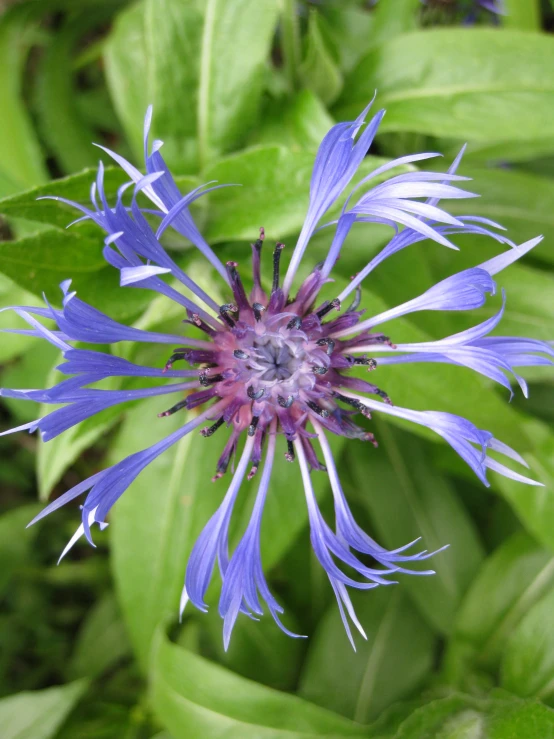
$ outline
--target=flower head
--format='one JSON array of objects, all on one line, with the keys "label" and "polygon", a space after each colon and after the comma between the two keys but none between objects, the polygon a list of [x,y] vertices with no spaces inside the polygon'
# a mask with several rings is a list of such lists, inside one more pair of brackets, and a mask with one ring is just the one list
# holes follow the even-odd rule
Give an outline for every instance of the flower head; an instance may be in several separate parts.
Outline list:
[{"label": "flower head", "polygon": [[[31,327],[24,332],[41,337],[60,348],[64,360],[58,369],[69,378],[46,390],[1,390],[3,395],[59,406],[49,414],[17,429],[39,430],[46,441],[104,409],[136,399],[172,395],[178,399],[159,411],[161,418],[182,411],[193,411],[185,423],[165,439],[86,479],[45,508],[35,521],[84,494],[81,523],[62,555],[83,535],[92,543],[91,526],[104,527],[111,507],[148,464],[187,434],[197,430],[205,438],[225,435],[214,481],[224,476],[238,451],[238,460],[226,493],[195,544],[188,563],[181,604],[206,610],[205,595],[217,562],[223,582],[219,606],[226,647],[239,612],[258,617],[266,608],[284,632],[291,634],[281,620],[282,608],[269,589],[261,563],[260,528],[274,464],[297,463],[305,494],[313,549],[335,593],[347,633],[353,644],[350,622],[362,633],[346,588],[370,589],[391,584],[396,573],[433,574],[417,565],[432,554],[413,551],[414,542],[389,552],[372,539],[357,524],[342,490],[327,435],[334,434],[378,445],[366,423],[374,412],[395,416],[431,429],[445,439],[487,485],[487,468],[528,484],[537,484],[496,460],[491,451],[525,465],[517,453],[466,419],[436,409],[416,411],[394,405],[379,383],[385,364],[409,362],[440,362],[464,365],[509,388],[511,374],[526,393],[526,385],[514,368],[552,362],[553,349],[548,343],[527,339],[488,336],[501,320],[502,313],[461,333],[433,342],[395,344],[380,328],[392,318],[419,311],[465,311],[481,307],[496,288],[494,276],[539,242],[540,237],[516,248],[492,221],[467,215],[455,218],[439,207],[440,199],[473,197],[458,186],[460,154],[446,174],[413,170],[370,187],[375,178],[400,165],[422,161],[437,154],[415,154],[383,165],[352,189],[336,219],[322,225],[323,217],[347,188],[377,131],[383,110],[365,125],[369,106],[355,122],[336,124],[324,139],[316,156],[306,220],[282,281],[283,243],[268,248],[263,227],[252,247],[252,290],[246,291],[242,278],[246,267],[230,260],[224,266],[196,228],[188,206],[212,189],[204,187],[182,196],[160,153],[161,141],[148,148],[149,112],[145,124],[146,175],[116,154],[107,150],[131,178],[111,205],[104,190],[102,164],[92,190],[90,208],[71,203],[106,232],[104,257],[120,274],[122,286],[148,288],[177,303],[203,338],[146,331],[119,323],[79,299],[66,280],[62,285],[62,308],[13,307]],[[359,307],[362,281],[388,256],[428,238],[455,250],[451,237],[461,232],[485,235],[509,247],[497,257],[445,279],[401,305],[367,318]],[[355,222],[387,224],[395,230],[391,240],[334,299],[321,301],[320,294]],[[191,240],[223,280],[227,303],[219,304],[184,272],[160,244],[159,236],[170,226]],[[170,345],[158,366],[142,366],[102,350],[74,348],[75,341],[108,346],[123,341]],[[243,483],[257,475],[260,482],[250,522],[234,552],[229,554],[228,527]],[[294,290],[298,270],[316,228],[335,228],[327,256]],[[310,480],[314,469],[328,473],[334,500],[335,528],[321,515]],[[158,386],[127,390],[107,390],[90,387],[109,377],[157,378]],[[153,202],[155,208],[143,212],[135,199],[141,191]],[[278,435],[286,440],[285,462],[275,459]],[[52,319],[58,328],[47,329],[38,318]],[[131,205],[124,205],[123,195],[132,187]],[[363,377],[368,371],[379,378],[377,385]],[[152,217],[160,219],[156,231],[150,225]],[[269,265],[270,281],[261,278]]]}]

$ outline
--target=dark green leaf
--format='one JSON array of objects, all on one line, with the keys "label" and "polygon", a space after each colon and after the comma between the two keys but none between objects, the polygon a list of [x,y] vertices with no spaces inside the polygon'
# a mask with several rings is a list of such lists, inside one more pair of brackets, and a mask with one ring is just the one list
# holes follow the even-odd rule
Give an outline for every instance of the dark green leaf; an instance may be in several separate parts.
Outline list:
[{"label": "dark green leaf", "polygon": [[87,682],[82,680],[64,686],[50,688],[40,691],[19,693],[0,700],[0,726],[2,726],[2,739],[51,739],[56,733],[87,688]]},{"label": "dark green leaf", "polygon": [[99,600],[88,614],[79,632],[73,652],[68,667],[68,675],[72,678],[86,677],[95,678],[116,664],[123,658],[129,656],[131,649],[123,623],[115,599],[109,594]]},{"label": "dark green leaf", "polygon": [[417,709],[400,726],[393,739],[468,739],[481,736],[490,739],[551,739],[554,735],[554,711],[536,702],[522,702],[505,697],[481,700],[460,694],[454,694],[448,697],[433,701]]},{"label": "dark green leaf", "polygon": [[28,113],[21,98],[23,70],[34,31],[27,7],[16,7],[0,16],[0,119],[2,134],[0,141],[0,196],[4,196],[21,189],[39,184],[46,179],[46,173],[40,148]]},{"label": "dark green leaf", "polygon": [[[363,454],[350,446],[347,451],[354,489],[358,502],[368,511],[380,537],[380,543],[392,549],[421,537],[419,548],[433,551],[447,545],[448,549],[438,554],[421,568],[436,570],[436,574],[431,577],[401,576],[401,589],[406,589],[427,621],[444,634],[452,630],[454,617],[460,602],[482,560],[483,552],[471,520],[461,505],[446,478],[434,470],[425,453],[425,447],[416,439],[405,433],[398,432],[382,421],[376,421],[374,430],[380,445],[379,449],[368,454]],[[367,484],[368,480],[378,481],[375,489]]]},{"label": "dark green leaf", "polygon": [[380,587],[374,591],[353,594],[352,599],[358,618],[368,637],[367,643],[354,631],[357,648],[357,653],[351,653],[337,605],[333,602],[310,645],[300,684],[300,692],[306,698],[362,723],[368,723],[392,703],[405,697],[415,690],[428,674],[433,662],[435,642],[432,632],[402,590],[402,586]]},{"label": "dark green leaf", "polygon": [[25,563],[29,553],[32,542],[36,533],[36,528],[26,529],[27,525],[38,512],[40,507],[36,504],[31,504],[18,507],[0,516],[0,597],[3,595],[12,577],[19,567]]},{"label": "dark green leaf", "polygon": [[545,67],[554,64],[554,39],[548,35],[475,28],[471,29],[437,29],[398,36],[371,51],[360,63],[344,84],[349,98],[339,102],[339,118],[350,118],[358,114],[373,96],[375,89],[379,91],[378,103],[388,110],[381,126],[380,131],[414,131],[439,136],[467,139],[522,140],[553,137],[554,133],[554,87],[543,71]]},{"label": "dark green leaf", "polygon": [[163,633],[158,632],[154,647],[152,678],[152,702],[157,715],[176,739],[188,739],[192,736],[224,736],[228,739],[311,739],[322,736],[331,736],[335,739],[343,737],[363,735],[364,729],[346,719],[302,700],[295,696],[276,691],[240,677],[169,642]]}]

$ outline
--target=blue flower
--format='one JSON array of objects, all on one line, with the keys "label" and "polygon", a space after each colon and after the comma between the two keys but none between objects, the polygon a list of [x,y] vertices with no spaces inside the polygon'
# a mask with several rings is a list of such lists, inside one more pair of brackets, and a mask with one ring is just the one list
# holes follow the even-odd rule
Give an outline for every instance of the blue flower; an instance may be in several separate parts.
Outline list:
[{"label": "blue flower", "polygon": [[[417,171],[396,175],[374,186],[372,181],[398,166],[438,156],[430,153],[402,157],[375,170],[350,191],[337,218],[322,224],[326,214],[348,187],[377,131],[383,110],[365,124],[370,105],[355,121],[334,126],[323,140],[315,159],[307,216],[282,284],[280,266],[283,244],[275,244],[270,291],[261,282],[261,265],[265,236],[263,229],[252,247],[253,290],[247,295],[236,262],[222,263],[197,230],[189,205],[215,187],[202,187],[182,196],[160,153],[161,141],[148,146],[151,110],[145,119],[145,175],[116,153],[105,150],[130,176],[111,206],[104,190],[102,163],[91,192],[91,208],[70,202],[105,232],[104,258],[119,272],[122,287],[145,287],[180,305],[189,322],[204,332],[203,340],[125,326],[79,299],[68,281],[62,283],[62,307],[12,307],[31,327],[15,330],[45,339],[62,351],[63,360],[58,368],[67,378],[48,390],[1,390],[1,395],[55,405],[53,412],[13,430],[39,430],[45,442],[106,408],[147,397],[177,395],[176,402],[159,416],[198,408],[184,425],[163,440],[84,480],[45,508],[32,523],[83,495],[81,523],[62,555],[83,535],[92,543],[91,526],[104,527],[111,508],[146,466],[187,434],[196,431],[209,438],[224,426],[229,431],[213,480],[223,477],[235,452],[240,451],[228,490],[195,544],[187,566],[180,611],[188,602],[205,611],[205,596],[217,562],[223,582],[219,606],[226,648],[239,612],[256,619],[267,609],[281,629],[294,637],[281,620],[283,609],[270,591],[263,571],[260,543],[262,517],[276,455],[277,435],[285,437],[287,463],[297,462],[305,494],[313,549],[333,588],[349,639],[353,643],[351,623],[364,635],[346,588],[371,589],[392,584],[397,573],[434,574],[418,565],[433,553],[413,551],[414,542],[390,552],[371,539],[357,524],[343,492],[327,437],[331,433],[376,444],[375,437],[355,417],[370,419],[373,412],[391,415],[432,429],[452,446],[486,486],[488,469],[530,485],[538,484],[499,461],[495,454],[526,464],[515,451],[462,417],[437,410],[417,411],[393,405],[386,393],[357,374],[389,364],[411,362],[442,362],[466,366],[510,389],[511,375],[526,394],[527,386],[515,368],[552,363],[553,349],[548,343],[529,339],[488,335],[501,321],[503,310],[475,327],[437,341],[395,344],[376,328],[396,317],[420,311],[466,311],[481,307],[496,288],[494,276],[540,242],[541,236],[520,246],[512,245],[493,221],[469,215],[455,218],[439,207],[440,200],[474,197],[457,185],[466,179],[456,173],[463,150],[446,173]],[[361,283],[387,257],[427,239],[457,250],[450,237],[467,233],[484,235],[508,247],[499,256],[446,278],[422,294],[377,315],[365,317],[359,309]],[[317,303],[321,288],[327,281],[355,222],[387,224],[395,231],[389,242],[334,300]],[[195,283],[161,246],[159,237],[169,226],[188,238],[220,276],[229,302],[222,305]],[[235,551],[229,553],[228,534],[233,509],[245,478],[252,479],[262,469],[252,517]],[[110,353],[110,346],[124,340],[171,346],[169,360],[160,355],[160,366],[142,366]],[[297,271],[315,230],[334,229],[328,254],[295,289]],[[335,527],[330,527],[321,514],[312,487],[311,470],[327,471],[334,499]],[[94,387],[100,380],[115,378],[157,378],[157,386],[116,391]],[[147,196],[155,206],[144,212],[136,202],[139,192]],[[75,342],[100,345],[97,350],[74,347]],[[131,205],[124,205],[123,195],[132,187]],[[52,320],[56,327],[50,330],[39,319]],[[149,225],[154,217],[160,221],[156,231]],[[344,309],[349,294],[355,296],[351,305]]]}]

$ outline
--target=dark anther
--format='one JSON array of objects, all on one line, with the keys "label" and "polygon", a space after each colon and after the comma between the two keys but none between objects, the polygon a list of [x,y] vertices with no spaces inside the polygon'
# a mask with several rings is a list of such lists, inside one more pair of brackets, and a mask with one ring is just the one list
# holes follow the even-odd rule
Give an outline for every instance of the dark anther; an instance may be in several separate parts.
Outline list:
[{"label": "dark anther", "polygon": [[329,357],[333,353],[336,343],[335,341],[329,338],[322,338],[315,343],[319,346],[326,346],[326,352]]},{"label": "dark anther", "polygon": [[211,328],[208,324],[203,321],[197,313],[188,313],[190,320],[184,322],[189,322],[196,326],[210,336],[215,336],[215,332],[213,328]]},{"label": "dark anther", "polygon": [[243,350],[237,349],[238,350],[234,350],[233,354],[235,358],[241,360],[245,360],[249,359],[249,355],[245,352]]},{"label": "dark anther", "polygon": [[254,436],[257,427],[259,422],[259,416],[252,416],[251,422],[248,428],[248,436]]},{"label": "dark anther", "polygon": [[313,373],[317,375],[323,375],[327,373],[329,368],[322,366],[313,365],[312,368]]},{"label": "dark anther", "polygon": [[307,401],[307,403],[308,407],[312,410],[318,415],[323,418],[327,418],[329,415],[329,411],[320,407],[318,404],[312,401]]},{"label": "dark anther", "polygon": [[173,353],[167,361],[163,370],[165,372],[171,369],[175,361],[180,361],[185,360],[185,353]]},{"label": "dark anther", "polygon": [[287,440],[287,451],[285,454],[285,459],[290,462],[294,462],[295,458],[295,453],[293,443],[291,440]]},{"label": "dark anther", "polygon": [[340,311],[341,304],[337,297],[329,303],[321,308],[316,314],[320,319],[322,318],[332,310],[334,309]]},{"label": "dark anther", "polygon": [[203,428],[200,432],[202,436],[206,438],[212,436],[221,426],[224,422],[224,417],[220,417],[212,426]]},{"label": "dark anther", "polygon": [[239,309],[246,308],[248,305],[248,299],[239,274],[237,270],[238,263],[230,260],[226,265],[226,266],[234,296]]},{"label": "dark anther", "polygon": [[288,322],[286,328],[289,330],[295,329],[298,330],[302,327],[302,322],[299,316],[295,316]]},{"label": "dark anther", "polygon": [[201,386],[206,387],[215,384],[224,380],[225,379],[222,374],[218,374],[211,376],[209,376],[206,370],[202,370],[199,375],[199,381]]},{"label": "dark anther", "polygon": [[183,400],[178,403],[169,409],[163,412],[158,414],[158,417],[166,417],[174,414],[174,413],[187,406],[187,400]]},{"label": "dark anther", "polygon": [[289,395],[286,400],[283,396],[279,395],[277,399],[280,406],[284,408],[289,408],[292,404],[294,401],[293,395]]},{"label": "dark anther", "polygon": [[360,286],[358,286],[355,293],[355,297],[351,305],[347,308],[346,313],[353,312],[357,310],[361,302],[362,291]]},{"label": "dark anther", "polygon": [[374,436],[371,432],[367,432],[361,437],[362,441],[368,441],[376,448],[378,447],[378,443]]},{"label": "dark anther", "polygon": [[247,394],[250,399],[255,400],[259,400],[264,394],[264,389],[262,388],[256,392],[253,386],[249,386],[247,389]]},{"label": "dark anther", "polygon": [[263,313],[267,310],[266,309],[261,303],[256,302],[252,304],[252,307],[256,321],[260,321]]},{"label": "dark anther", "polygon": [[386,404],[392,405],[392,402],[390,398],[386,392],[382,390],[377,388],[374,392],[374,394],[383,399]]},{"label": "dark anther", "polygon": [[276,291],[279,288],[280,264],[281,253],[285,246],[283,243],[277,242],[273,255],[273,274],[272,293]]},{"label": "dark anther", "polygon": [[336,399],[356,409],[368,418],[371,418],[370,411],[368,407],[358,400],[354,398],[335,392],[333,394]]},{"label": "dark anther", "polygon": [[235,326],[235,322],[233,320],[229,315],[229,313],[236,313],[238,309],[236,305],[231,303],[232,304],[225,304],[220,307],[219,311],[222,318],[227,323],[229,327],[233,328]]},{"label": "dark anther", "polygon": [[376,369],[377,363],[375,359],[366,357],[357,357],[353,359],[353,365],[360,365],[367,366],[369,371]]}]

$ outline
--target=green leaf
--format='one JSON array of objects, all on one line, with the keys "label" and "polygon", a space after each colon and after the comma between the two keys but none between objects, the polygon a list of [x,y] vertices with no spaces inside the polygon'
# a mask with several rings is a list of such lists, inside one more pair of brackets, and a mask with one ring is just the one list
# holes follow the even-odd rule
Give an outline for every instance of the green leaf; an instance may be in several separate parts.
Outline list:
[{"label": "green leaf", "polygon": [[[13,195],[0,200],[0,212],[7,217],[15,217],[52,225],[64,230],[72,220],[81,214],[73,208],[53,199],[38,200],[46,196],[65,198],[85,205],[90,207],[90,194],[91,184],[96,180],[96,169],[90,168],[83,171]],[[114,195],[117,190],[129,177],[118,167],[108,166],[104,172],[104,184],[106,193]],[[88,231],[79,233],[101,233],[95,228]]]},{"label": "green leaf", "polygon": [[262,89],[264,67],[269,54],[278,14],[278,0],[237,0],[231,4],[223,0],[207,0],[203,32],[198,95],[198,139],[200,162],[202,168],[217,155],[231,150],[239,144],[250,127],[256,122]]},{"label": "green leaf", "polygon": [[[379,543],[393,549],[421,537],[419,548],[432,551],[448,545],[448,549],[436,555],[421,568],[437,571],[433,577],[400,576],[400,587],[408,592],[429,624],[443,633],[450,633],[457,609],[483,558],[483,551],[472,522],[445,478],[434,470],[433,466],[426,457],[425,446],[412,436],[395,430],[383,421],[372,422],[380,447],[369,454],[361,454],[351,447],[347,449],[349,469],[351,471],[353,491],[359,504],[368,511],[379,535]],[[377,488],[366,483],[370,480],[378,481]]]},{"label": "green leaf", "polygon": [[357,653],[351,653],[337,605],[334,601],[310,644],[300,684],[300,693],[307,699],[362,723],[368,723],[394,702],[406,697],[416,689],[428,674],[433,664],[435,644],[433,633],[399,586],[380,587],[372,592],[352,593],[352,600],[358,617],[369,639],[365,642],[354,629]]},{"label": "green leaf", "polygon": [[[43,305],[43,301],[35,296],[23,290],[5,276],[0,274],[0,308],[19,305],[36,306]],[[14,334],[0,343],[0,363],[4,363],[22,354],[30,347],[38,341],[34,337]],[[14,327],[14,321],[13,314],[9,311],[0,312],[0,329],[8,329]]]},{"label": "green leaf", "polygon": [[333,54],[326,39],[326,34],[323,28],[324,19],[313,9],[310,14],[307,33],[305,41],[305,50],[303,60],[299,70],[300,77],[305,86],[313,91],[321,100],[324,104],[329,105],[337,98],[343,88],[343,79]]},{"label": "green leaf", "polygon": [[[44,388],[54,360],[58,357],[58,349],[46,341],[39,340],[14,363],[2,369],[0,373],[2,387],[11,388]],[[14,398],[4,397],[2,402],[10,411],[16,420],[11,424],[15,426],[35,420],[38,415],[38,407],[36,403],[22,401]]]},{"label": "green leaf", "polygon": [[[510,538],[488,558],[470,588],[461,605],[456,622],[453,643],[465,647],[464,659],[467,665],[475,664],[488,669],[496,667],[511,634],[532,606],[554,586],[554,559],[551,553],[537,544],[526,534],[520,533]],[[449,669],[454,679],[459,666],[450,661]]]},{"label": "green leaf", "polygon": [[95,678],[114,666],[124,658],[130,655],[131,649],[125,629],[114,597],[108,593],[102,599],[98,601],[88,614],[78,633],[73,653],[67,668],[68,674],[72,679],[82,677]]},{"label": "green leaf", "polygon": [[311,739],[322,736],[331,736],[335,739],[343,737],[364,735],[363,728],[339,716],[289,694],[281,693],[240,677],[225,669],[171,643],[163,633],[158,632],[153,652],[151,694],[153,706],[159,718],[176,739],[188,739],[192,736],[224,736],[228,739]]},{"label": "green leaf", "polygon": [[[369,39],[371,46],[375,46],[391,40],[394,37],[415,30],[418,25],[418,16],[421,9],[420,0],[380,0],[373,12],[373,25],[371,35]],[[345,95],[350,94],[348,90],[345,90]]]},{"label": "green leaf", "polygon": [[501,685],[511,692],[523,697],[536,697],[542,700],[549,698],[554,691],[554,636],[552,628],[552,614],[554,606],[554,590],[551,590],[527,612],[508,640],[503,657],[501,672]]},{"label": "green leaf", "polygon": [[263,145],[279,144],[293,150],[304,149],[315,152],[326,134],[334,123],[324,106],[314,93],[309,90],[303,90],[288,100],[284,101],[280,100],[270,101],[264,111],[263,121],[253,141],[254,144]]},{"label": "green leaf", "polygon": [[42,183],[47,177],[40,148],[28,113],[22,99],[22,88],[23,70],[34,31],[28,7],[14,7],[0,17],[0,126],[3,132],[0,141],[0,196]]},{"label": "green leaf", "polygon": [[17,569],[26,562],[32,542],[36,533],[36,528],[26,529],[27,525],[38,512],[40,507],[36,504],[20,506],[7,512],[0,516],[0,597],[3,595]]},{"label": "green leaf", "polygon": [[359,113],[373,96],[375,89],[379,90],[378,104],[388,109],[379,131],[409,131],[453,138],[525,141],[534,138],[548,138],[554,136],[554,84],[544,76],[543,69],[554,64],[554,39],[550,36],[531,33],[474,28],[470,29],[437,29],[398,36],[369,52],[345,82],[348,98],[339,102],[339,118],[350,119]]},{"label": "green leaf", "polygon": [[3,739],[49,739],[53,738],[63,723],[67,716],[77,703],[87,688],[87,681],[82,680],[63,686],[50,688],[39,691],[22,692],[0,700],[0,722]]},{"label": "green leaf", "polygon": [[164,153],[169,164],[178,171],[195,171],[219,153],[232,150],[243,140],[256,120],[261,96],[264,65],[268,56],[277,16],[277,0],[240,0],[231,4],[215,0],[203,3],[192,0],[145,0],[119,15],[106,48],[107,77],[115,107],[127,132],[137,159],[142,157],[142,124],[147,105],[153,103],[154,113],[152,133],[166,142]]},{"label": "green leaf", "polygon": [[[240,183],[242,187],[230,188],[210,194],[209,220],[206,235],[209,241],[251,241],[255,236],[260,225],[264,225],[268,239],[281,239],[288,235],[300,232],[308,208],[310,180],[314,161],[313,152],[294,151],[278,146],[261,146],[251,148],[225,158],[206,170],[205,177],[209,180]],[[367,156],[352,183],[357,183],[366,175],[387,161],[379,157]],[[393,173],[399,174],[411,168],[398,167]],[[376,177],[374,183],[381,182],[382,178]]]},{"label": "green leaf", "polygon": [[[473,180],[469,188],[481,196],[473,200],[469,206],[461,201],[451,201],[447,210],[455,215],[470,214],[491,218],[507,228],[507,236],[517,243],[522,243],[539,234],[545,235],[545,241],[536,247],[531,255],[554,264],[554,250],[552,246],[554,235],[554,217],[551,206],[554,196],[554,182],[549,178],[517,171],[473,168],[470,164],[466,166],[462,165],[463,174],[471,176]],[[515,267],[511,267],[506,273],[510,277]]]},{"label": "green leaf", "polygon": [[97,152],[91,144],[96,135],[79,113],[73,75],[72,53],[80,38],[96,24],[107,18],[106,8],[100,11],[88,9],[86,13],[67,21],[61,29],[51,35],[46,45],[36,80],[36,93],[37,113],[41,134],[65,171],[70,172],[77,171],[94,165],[97,158]]},{"label": "green leaf", "polygon": [[539,0],[505,0],[506,13],[501,17],[502,25],[506,28],[511,28],[519,30],[541,31],[541,10]]},{"label": "green leaf", "polygon": [[515,700],[506,695],[501,698],[494,698],[481,700],[460,694],[454,694],[445,698],[433,701],[419,708],[400,725],[393,739],[471,739],[479,737],[490,739],[552,739],[554,735],[554,711],[537,702],[530,701],[526,702]]}]

